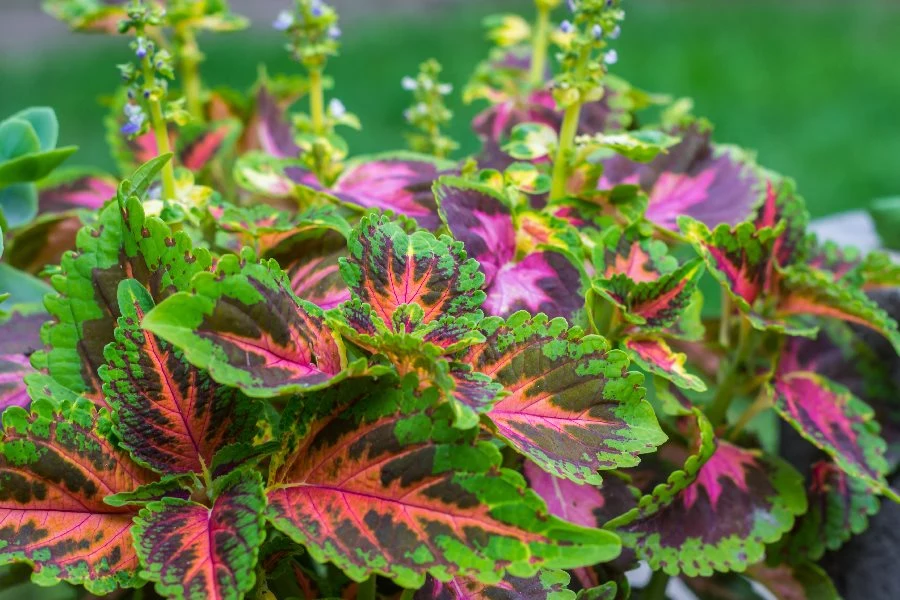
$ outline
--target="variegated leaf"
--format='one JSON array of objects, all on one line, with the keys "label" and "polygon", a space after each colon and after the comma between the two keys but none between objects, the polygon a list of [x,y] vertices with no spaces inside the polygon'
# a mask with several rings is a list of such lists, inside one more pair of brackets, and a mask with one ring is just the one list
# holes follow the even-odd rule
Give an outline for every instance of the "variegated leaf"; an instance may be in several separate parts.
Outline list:
[{"label": "variegated leaf", "polygon": [[790,537],[786,539],[785,547],[794,559],[802,557],[817,561],[828,551],[837,550],[854,535],[861,534],[867,529],[870,517],[879,511],[879,503],[875,489],[865,481],[848,475],[831,462],[820,461],[814,464],[811,470],[809,486],[809,510],[798,522]]},{"label": "variegated leaf", "polygon": [[583,306],[584,300],[582,292],[583,286],[581,273],[568,254],[552,250],[548,250],[528,254],[520,262],[508,263],[498,271],[491,285],[486,290],[487,296],[483,306],[488,314],[505,318],[521,309],[535,314],[541,312],[553,317],[573,319]]},{"label": "variegated leaf", "polygon": [[40,337],[41,326],[49,317],[37,307],[29,306],[17,306],[0,323],[0,414],[8,407],[15,406],[27,408],[30,403],[25,377],[35,371],[31,365],[29,356],[43,346]]},{"label": "variegated leaf", "polygon": [[625,320],[635,325],[634,329],[644,332],[660,331],[674,326],[692,301],[700,279],[704,272],[702,260],[698,259],[684,264],[676,270],[651,281],[636,282],[623,274],[616,274],[610,279],[595,279],[593,283],[594,291],[611,301],[621,310]]},{"label": "variegated leaf", "polygon": [[754,165],[745,153],[735,148],[718,146],[710,143],[711,132],[698,123],[674,132],[682,141],[646,165],[631,161],[623,157],[614,157],[604,163],[604,174],[599,185],[606,190],[618,184],[638,184],[649,194],[649,203],[646,214],[647,219],[663,227],[675,230],[678,216],[686,215],[710,226],[721,224],[734,225],[748,218],[763,196],[763,189]]},{"label": "variegated leaf", "polygon": [[575,600],[576,594],[567,588],[570,578],[569,574],[564,571],[545,569],[530,577],[521,578],[508,575],[498,583],[485,584],[473,579],[454,578],[445,583],[430,576],[426,579],[425,585],[413,595],[413,600],[478,600],[482,599],[501,600]]},{"label": "variegated leaf", "polygon": [[885,475],[888,471],[888,464],[884,457],[886,445],[878,433],[880,429],[871,408],[852,394],[848,389],[812,371],[787,371],[781,370],[776,377],[774,385],[776,411],[806,439],[830,455],[837,466],[850,475],[862,479],[883,492],[894,495],[887,486]]},{"label": "variegated leaf", "polygon": [[707,389],[703,380],[689,372],[685,367],[687,356],[683,353],[675,352],[663,338],[651,336],[628,336],[621,341],[621,346],[638,366],[655,375],[661,376],[681,388],[703,392]]},{"label": "variegated leaf", "polygon": [[395,311],[403,305],[418,305],[422,310],[421,323],[426,324],[442,316],[458,316],[477,312],[484,299],[482,288],[485,276],[478,271],[478,262],[467,258],[462,244],[444,236],[437,238],[428,232],[420,231],[408,234],[398,225],[387,218],[370,215],[362,219],[349,243],[350,258],[341,260],[341,273],[354,295],[362,301],[370,304],[379,318],[388,326],[393,326]]},{"label": "variegated leaf", "polygon": [[662,570],[670,575],[709,576],[715,571],[740,571],[763,558],[766,544],[776,541],[793,526],[795,517],[806,510],[806,500],[801,476],[779,458],[762,456],[761,452],[743,449],[723,441],[715,442],[710,424],[701,416],[701,439],[698,453],[688,458],[683,470],[673,472],[665,483],[657,486],[652,493],[642,498],[637,508],[606,525],[618,532],[627,547],[631,548],[655,570]]},{"label": "variegated leaf", "polygon": [[[6,410],[3,415],[3,435],[0,442],[0,564],[27,561],[34,565],[34,580],[47,586],[62,580],[84,585],[93,592],[101,595],[122,586],[140,586],[137,574],[139,566],[130,531],[134,510],[130,507],[112,507],[103,502],[107,495],[130,491],[150,480],[151,475],[133,463],[125,451],[121,450],[101,432],[108,424],[105,414],[98,415],[87,400],[59,402],[36,394],[31,413],[17,407]],[[39,379],[34,385],[39,388],[44,385]]]},{"label": "variegated leaf", "polygon": [[165,597],[180,600],[204,599],[215,600],[242,600],[256,584],[255,568],[260,546],[265,538],[264,522],[265,496],[260,474],[251,471],[234,473],[218,483],[211,508],[189,500],[169,498],[147,504],[135,519],[135,525],[132,532],[143,567],[141,575],[156,583],[156,590]]},{"label": "variegated leaf", "polygon": [[183,355],[153,334],[141,329],[140,323],[153,304],[148,292],[134,280],[125,280],[119,285],[118,295],[121,314],[115,334],[116,343],[108,345],[105,352],[107,362],[100,370],[106,398],[114,410],[117,429],[123,444],[139,462],[161,473],[202,473],[212,464],[214,453],[225,445],[252,439],[256,432],[255,423],[261,412],[260,407],[235,389],[219,385],[185,360]]},{"label": "variegated leaf", "polygon": [[208,371],[213,380],[223,385],[237,387],[253,397],[270,397],[305,391],[330,384],[344,369],[345,357],[341,343],[326,324],[320,307],[296,297],[285,274],[274,261],[258,261],[252,251],[247,248],[241,256],[230,255],[220,258],[215,272],[200,273],[190,282],[191,292],[182,292],[171,296],[151,310],[143,319],[143,327],[178,348],[192,364]]},{"label": "variegated leaf", "polygon": [[442,177],[434,184],[434,194],[437,199],[441,217],[454,238],[463,242],[467,255],[478,261],[485,278],[485,285],[490,286],[497,273],[516,256],[516,236],[511,211],[500,194],[491,188],[456,177]]},{"label": "variegated leaf", "polygon": [[602,479],[596,471],[636,465],[640,454],[651,452],[666,439],[649,404],[644,400],[643,377],[638,373],[628,371],[629,361],[623,352],[610,349],[607,341],[599,336],[585,335],[577,328],[570,328],[562,317],[551,320],[541,314],[534,317],[520,311],[507,320],[487,319],[481,326],[487,342],[472,347],[466,352],[464,361],[502,385],[508,394],[495,403],[488,415],[500,434],[515,448],[552,474],[580,483],[599,484]]},{"label": "variegated leaf", "polygon": [[418,382],[407,379],[402,387],[389,380],[350,379],[316,394],[306,402],[295,404],[282,418],[284,447],[268,493],[268,518],[275,527],[306,547],[317,561],[331,561],[358,582],[378,572],[411,589],[423,585],[426,573],[444,581],[458,576],[490,584],[499,582],[505,573],[522,578],[532,577],[540,568],[569,568],[609,560],[619,552],[616,538],[606,532],[569,525],[547,514],[545,506],[517,473],[500,468],[500,453],[495,445],[476,441],[477,430],[454,429],[449,405],[439,403],[436,389],[415,392]]}]

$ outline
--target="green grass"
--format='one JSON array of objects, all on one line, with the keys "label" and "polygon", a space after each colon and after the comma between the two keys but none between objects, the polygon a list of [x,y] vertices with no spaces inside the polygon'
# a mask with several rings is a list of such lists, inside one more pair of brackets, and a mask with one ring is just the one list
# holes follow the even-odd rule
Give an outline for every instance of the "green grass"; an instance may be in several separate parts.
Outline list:
[{"label": "green grass", "polygon": [[[886,1],[860,0],[853,2],[805,1],[633,0],[618,49],[621,59],[615,71],[648,90],[694,97],[696,113],[710,118],[717,128],[717,139],[757,150],[760,163],[796,178],[814,216],[860,207],[877,197],[896,194],[900,188],[900,34],[900,9]],[[403,75],[414,73],[420,60],[434,56],[444,64],[446,77],[460,90],[473,66],[486,52],[480,21],[490,9],[482,6],[475,10],[431,13],[427,21],[414,19],[367,22],[346,27],[344,52],[328,69],[337,82],[334,94],[361,117],[366,130],[348,136],[354,153],[366,153],[403,146],[402,111],[409,99],[398,83]],[[109,166],[97,99],[117,85],[114,63],[128,58],[120,42],[85,36],[78,48],[17,63],[6,59],[0,66],[0,115],[30,104],[49,104],[57,109],[62,125],[62,142],[82,145],[78,161]],[[265,63],[272,74],[297,68],[288,61],[279,35],[257,31],[204,39],[204,48],[210,57],[203,70],[209,83],[246,87],[254,80],[258,63]],[[477,148],[467,126],[477,107],[458,106],[454,132],[467,152]],[[521,0],[515,6],[531,5]]]}]

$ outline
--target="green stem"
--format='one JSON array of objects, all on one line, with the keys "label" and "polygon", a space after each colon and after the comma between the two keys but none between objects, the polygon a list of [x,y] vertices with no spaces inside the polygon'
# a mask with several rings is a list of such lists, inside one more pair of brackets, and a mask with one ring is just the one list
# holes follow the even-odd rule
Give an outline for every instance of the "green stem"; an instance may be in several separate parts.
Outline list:
[{"label": "green stem", "polygon": [[[154,95],[147,101],[151,119],[151,126],[157,143],[158,155],[171,154],[171,149],[166,121],[163,112],[160,100]],[[162,169],[162,201],[166,202],[175,198],[175,181],[173,160],[169,160]],[[143,59],[143,71],[145,83],[145,88],[155,87],[155,73],[149,55]]]},{"label": "green stem", "polygon": [[404,589],[400,597],[400,600],[412,600],[414,596],[416,590],[410,589]]},{"label": "green stem", "polygon": [[[714,427],[723,422],[735,395],[734,391],[742,372],[742,366],[752,351],[754,335],[750,331],[741,336],[740,343],[733,359],[729,364],[719,384],[712,402],[707,412],[707,416]],[[740,326],[744,327],[743,318]]]},{"label": "green stem", "polygon": [[666,594],[666,590],[670,576],[662,571],[654,571],[647,586],[645,587],[641,596],[643,600],[664,600],[667,598]]},{"label": "green stem", "polygon": [[202,87],[199,72],[199,66],[203,56],[199,50],[194,32],[186,27],[180,27],[176,34],[178,41],[182,81],[186,103],[186,108],[193,118],[201,122],[205,120],[202,101]]},{"label": "green stem", "polygon": [[309,69],[310,91],[310,109],[313,131],[317,134],[324,134],[324,92],[322,78],[322,72],[320,68],[316,67]]},{"label": "green stem", "polygon": [[767,387],[763,387],[755,400],[744,412],[727,437],[730,441],[735,441],[748,424],[759,414],[772,406],[771,390]]},{"label": "green stem", "polygon": [[[554,161],[550,199],[557,200],[565,197],[569,173],[569,156],[572,151],[579,123],[582,103],[580,99],[566,109],[560,133],[557,153]],[[587,46],[581,51],[576,68],[576,81],[583,80],[590,58],[591,46]]]},{"label": "green stem", "polygon": [[722,292],[722,302],[721,317],[719,325],[719,342],[722,347],[726,348],[729,346],[732,306],[732,300],[730,295],[723,285]]},{"label": "green stem", "polygon": [[376,575],[373,574],[365,581],[359,584],[359,587],[357,595],[357,600],[376,600],[377,595],[376,594],[377,584]]},{"label": "green stem", "polygon": [[544,77],[546,68],[547,50],[547,40],[550,21],[550,9],[539,2],[537,18],[534,36],[532,42],[533,46],[530,76],[530,80],[533,87],[540,88],[544,86]]}]

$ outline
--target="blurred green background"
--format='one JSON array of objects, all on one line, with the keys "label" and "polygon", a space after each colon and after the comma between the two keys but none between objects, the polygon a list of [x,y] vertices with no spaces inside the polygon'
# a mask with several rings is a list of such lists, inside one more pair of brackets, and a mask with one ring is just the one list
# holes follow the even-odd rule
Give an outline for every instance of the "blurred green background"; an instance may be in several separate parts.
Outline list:
[{"label": "blurred green background", "polygon": [[[865,206],[874,198],[900,193],[900,3],[888,0],[831,1],[827,0],[632,0],[626,4],[628,16],[618,47],[620,60],[613,70],[644,89],[695,98],[695,112],[716,124],[718,140],[757,150],[760,163],[796,178],[814,216]],[[480,106],[462,106],[457,94],[486,48],[481,19],[492,12],[532,13],[532,1],[345,0],[344,51],[328,68],[336,83],[334,94],[363,119],[364,133],[348,135],[354,154],[403,147],[402,110],[410,100],[399,84],[402,75],[415,73],[418,63],[432,56],[443,62],[447,79],[456,85],[454,133],[468,152],[478,147],[468,123]],[[0,56],[0,115],[30,104],[47,104],[57,109],[62,127],[62,143],[78,143],[82,149],[73,162],[110,166],[97,99],[117,86],[115,63],[128,58],[123,42],[102,37],[67,34],[62,27],[44,24],[36,0],[0,0],[4,6],[19,5],[19,11],[0,7],[0,31],[16,31],[23,42],[7,43]],[[281,35],[267,27],[283,1],[231,0],[234,9],[257,17],[258,26],[247,32],[203,38],[202,45],[209,57],[203,70],[207,82],[246,88],[255,78],[258,63],[265,63],[270,73],[288,72],[297,67],[286,59]],[[43,23],[34,35],[23,34],[33,23]]]}]

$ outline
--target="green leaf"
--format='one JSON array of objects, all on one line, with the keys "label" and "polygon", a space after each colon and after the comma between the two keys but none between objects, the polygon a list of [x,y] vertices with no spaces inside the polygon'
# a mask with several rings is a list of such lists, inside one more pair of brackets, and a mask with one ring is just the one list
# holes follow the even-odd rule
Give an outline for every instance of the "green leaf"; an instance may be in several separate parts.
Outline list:
[{"label": "green leaf", "polygon": [[[134,587],[142,584],[137,575],[139,566],[130,531],[134,510],[130,507],[111,507],[103,502],[106,495],[130,491],[150,480],[151,474],[133,464],[127,454],[101,433],[104,428],[108,430],[108,417],[102,412],[98,414],[87,400],[58,402],[36,393],[31,413],[15,406],[3,413],[3,432],[0,444],[0,565],[27,561],[34,565],[33,581],[49,586],[61,580],[84,585],[93,593],[103,595],[121,586]],[[55,384],[45,376],[34,381],[37,388]]]},{"label": "green leaf", "polygon": [[30,304],[43,302],[45,295],[52,293],[53,289],[43,281],[29,274],[14,268],[4,263],[0,263],[0,294],[9,293],[10,304]]},{"label": "green leaf", "polygon": [[604,134],[596,134],[582,142],[588,151],[592,151],[598,149],[607,148],[633,161],[644,163],[649,162],[668,149],[678,143],[680,139],[660,131],[640,130],[641,131],[623,132]]},{"label": "green leaf", "polygon": [[143,565],[142,576],[156,583],[155,590],[167,598],[182,600],[201,598],[213,600],[241,600],[256,584],[255,568],[260,546],[265,538],[264,521],[265,497],[259,472],[237,472],[217,483],[217,491],[211,508],[188,500],[169,498],[148,504],[136,518],[132,533]]},{"label": "green leaf", "polygon": [[31,123],[23,119],[11,118],[0,122],[0,164],[24,155],[39,152],[41,148],[40,140]]},{"label": "green leaf", "polygon": [[569,328],[564,318],[548,319],[543,313],[533,317],[521,310],[505,321],[497,318],[486,319],[481,326],[486,341],[469,349],[461,360],[502,385],[508,394],[498,400],[488,414],[499,435],[545,470],[557,476],[581,483],[599,484],[603,480],[596,471],[638,465],[640,454],[651,452],[666,440],[650,405],[644,398],[643,374],[628,371],[629,361],[625,352],[610,349],[608,342],[600,336],[586,335],[577,327]]},{"label": "green leaf", "polygon": [[21,182],[36,182],[46,177],[78,149],[75,145],[61,148],[25,154],[0,163],[0,186],[8,185]]},{"label": "green leaf", "polygon": [[341,342],[326,324],[321,308],[296,297],[285,274],[274,261],[258,262],[253,252],[246,248],[241,256],[228,255],[221,258],[215,272],[199,273],[191,282],[192,291],[175,294],[158,305],[145,316],[143,327],[181,350],[192,364],[209,371],[210,376],[218,383],[239,388],[250,396],[269,397],[302,392],[329,385],[338,377],[346,376],[363,365],[354,365],[349,372],[344,370],[346,359]]},{"label": "green leaf", "polygon": [[662,570],[670,575],[709,576],[715,571],[740,571],[763,558],[766,544],[776,541],[793,526],[795,516],[806,511],[806,498],[801,477],[785,461],[721,441],[716,444],[710,423],[697,411],[700,427],[700,439],[698,453],[688,458],[683,469],[672,473],[667,480],[641,499],[637,508],[606,524],[620,535],[625,545],[634,550],[639,558],[647,561],[654,570]]},{"label": "green leaf", "polygon": [[121,281],[118,288],[118,302],[121,314],[115,333],[115,342],[105,348],[106,363],[99,370],[105,397],[115,412],[116,428],[124,446],[138,462],[160,473],[202,473],[212,463],[215,452],[226,444],[252,440],[256,433],[256,420],[262,412],[259,406],[235,389],[221,386],[210,380],[208,375],[189,364],[181,353],[140,327],[141,319],[154,306],[149,292],[134,279]]},{"label": "green leaf", "polygon": [[664,338],[653,336],[638,336],[627,336],[621,340],[621,347],[638,366],[655,375],[665,378],[681,388],[702,392],[708,388],[699,377],[688,372],[685,366],[687,356],[683,353],[674,352]]},{"label": "green leaf", "polygon": [[503,150],[513,158],[517,160],[533,160],[547,156],[556,146],[558,142],[556,131],[547,125],[538,123],[520,123],[512,129],[508,143],[503,146]]},{"label": "green leaf", "polygon": [[13,115],[12,119],[20,119],[30,123],[40,141],[40,150],[47,151],[56,147],[58,136],[59,126],[55,113],[52,108],[46,107],[30,107]]},{"label": "green leaf", "polygon": [[172,158],[172,154],[168,153],[155,157],[144,164],[138,167],[130,177],[122,181],[118,188],[118,200],[121,206],[132,196],[136,196],[142,198],[146,195],[155,178]]},{"label": "green leaf", "polygon": [[794,566],[785,564],[772,567],[762,563],[749,567],[746,574],[749,578],[761,584],[778,600],[812,599],[819,600],[840,600],[841,598],[830,578],[821,567],[813,563],[805,562]]},{"label": "green leaf", "polygon": [[268,518],[275,527],[306,547],[317,562],[332,561],[351,578],[361,582],[374,573],[383,574],[405,588],[420,588],[428,573],[441,580],[463,577],[490,584],[500,581],[505,573],[522,578],[532,577],[540,568],[572,568],[613,559],[620,551],[617,539],[610,532],[573,526],[549,515],[542,501],[529,489],[520,474],[501,468],[501,453],[493,443],[477,440],[477,429],[461,430],[452,427],[452,412],[433,389],[418,392],[415,378],[407,378],[402,387],[389,380],[350,379],[289,406],[282,418],[283,449],[274,462],[277,467],[268,494]]},{"label": "green leaf", "polygon": [[870,205],[869,210],[879,236],[884,246],[891,249],[900,251],[900,197],[892,197],[877,200]]},{"label": "green leaf", "polygon": [[0,215],[8,228],[12,229],[20,227],[29,223],[35,218],[38,212],[38,193],[33,183],[20,183],[0,188]]}]

